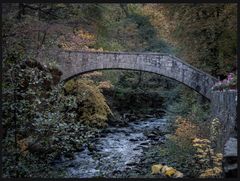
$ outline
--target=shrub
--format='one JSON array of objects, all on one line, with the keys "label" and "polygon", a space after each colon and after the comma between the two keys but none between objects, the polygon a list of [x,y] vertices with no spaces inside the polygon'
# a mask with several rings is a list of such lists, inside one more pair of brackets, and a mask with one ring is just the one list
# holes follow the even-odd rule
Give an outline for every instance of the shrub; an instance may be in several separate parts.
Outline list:
[{"label": "shrub", "polygon": [[193,160],[195,152],[194,148],[192,144],[192,139],[198,135],[199,133],[199,127],[191,121],[185,118],[179,116],[175,121],[174,127],[175,131],[173,135],[169,136],[165,144],[165,147],[161,149],[161,156],[167,158],[165,162],[166,162],[174,166],[180,171],[184,173],[184,175],[188,176],[193,177],[196,175],[196,171],[194,168],[194,164]]},{"label": "shrub", "polygon": [[178,116],[175,122],[176,127],[177,127],[175,131],[174,138],[174,139],[178,145],[179,144],[182,147],[189,147],[191,145],[192,139],[196,137],[198,135],[199,131],[199,130],[198,126],[197,126],[189,120],[185,118],[179,117]]},{"label": "shrub", "polygon": [[213,149],[211,147],[211,141],[207,139],[194,138],[192,142],[193,142],[193,146],[195,147],[195,154],[194,158],[195,162],[195,167],[198,168],[199,172],[199,176],[200,178],[217,177],[221,177],[222,171],[222,161],[223,155],[220,153],[215,153]]},{"label": "shrub", "polygon": [[212,88],[212,90],[219,90],[221,91],[231,89],[236,89],[237,87],[237,75],[233,73],[229,73],[226,79],[223,80],[216,83]]},{"label": "shrub", "polygon": [[64,87],[67,94],[74,94],[77,96],[79,121],[82,122],[87,125],[93,126],[97,126],[102,127],[106,126],[106,121],[108,120],[108,116],[112,114],[112,113],[109,107],[106,102],[105,98],[98,87],[95,85],[93,81],[86,79],[80,79],[76,80],[71,80],[66,83]]},{"label": "shrub", "polygon": [[213,146],[218,150],[222,149],[220,148],[219,148],[221,144],[219,138],[221,137],[222,131],[221,133],[222,127],[222,126],[218,118],[214,118],[211,123],[210,130],[210,138],[212,143],[212,147]]}]

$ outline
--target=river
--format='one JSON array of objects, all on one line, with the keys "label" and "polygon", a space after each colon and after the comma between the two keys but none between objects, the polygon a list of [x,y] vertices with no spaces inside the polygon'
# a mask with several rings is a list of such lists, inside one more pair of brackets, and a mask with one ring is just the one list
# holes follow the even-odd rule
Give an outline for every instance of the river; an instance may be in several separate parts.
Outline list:
[{"label": "river", "polygon": [[159,135],[158,133],[166,132],[167,126],[167,119],[149,118],[144,120],[131,122],[125,127],[109,127],[104,130],[99,138],[94,141],[94,149],[90,150],[87,146],[83,151],[74,153],[74,159],[69,160],[62,156],[58,163],[56,164],[56,168],[64,168],[66,171],[66,178],[80,178],[103,177],[111,177],[115,174],[123,173],[127,170],[131,170],[139,164],[144,152],[144,148],[146,148],[157,142],[163,141],[164,137],[163,135]]}]

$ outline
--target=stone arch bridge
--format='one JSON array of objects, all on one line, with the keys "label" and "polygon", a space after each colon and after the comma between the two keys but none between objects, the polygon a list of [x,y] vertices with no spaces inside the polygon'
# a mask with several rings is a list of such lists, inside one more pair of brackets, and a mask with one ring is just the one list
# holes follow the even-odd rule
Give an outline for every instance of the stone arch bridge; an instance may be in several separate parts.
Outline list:
[{"label": "stone arch bridge", "polygon": [[[168,54],[160,53],[156,53],[120,52],[97,52],[75,51],[59,51],[61,52],[51,53],[55,61],[55,63],[58,68],[62,73],[61,77],[61,81],[68,80],[77,75],[92,71],[106,69],[118,69],[139,70],[159,74],[164,76],[175,80],[182,83],[191,88],[205,97],[211,100],[211,88],[218,80],[214,77],[190,65],[178,58],[174,56]],[[42,64],[44,59],[45,58],[41,58],[41,54],[45,56],[47,55],[43,51],[39,55],[39,60]]]}]

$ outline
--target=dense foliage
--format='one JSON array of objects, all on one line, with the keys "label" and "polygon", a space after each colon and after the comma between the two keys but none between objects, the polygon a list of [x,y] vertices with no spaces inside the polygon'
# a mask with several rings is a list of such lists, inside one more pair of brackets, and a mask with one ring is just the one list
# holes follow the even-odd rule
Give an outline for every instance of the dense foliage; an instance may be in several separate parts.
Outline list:
[{"label": "dense foliage", "polygon": [[[151,20],[155,26],[157,26],[160,33],[162,35],[178,49],[176,53],[191,64],[199,68],[216,76],[225,76],[230,72],[236,70],[236,58],[237,36],[236,28],[237,24],[237,9],[236,4],[183,4],[171,5],[168,4],[164,5],[146,5],[145,10],[146,14],[152,17]],[[168,24],[164,27],[162,22]]]},{"label": "dense foliage", "polygon": [[[190,159],[195,158],[196,151],[190,138],[206,138],[215,128],[210,130],[207,121],[209,113],[208,101],[190,89],[173,80],[158,75],[136,71],[111,70],[99,72],[94,72],[79,76],[63,84],[59,82],[61,73],[54,64],[55,59],[47,54],[42,56],[41,64],[35,60],[40,50],[68,50],[162,52],[174,54],[184,59],[189,63],[215,76],[225,78],[229,72],[236,70],[235,62],[236,58],[236,4],[110,4],[89,4],[37,3],[33,4],[19,3],[4,3],[3,8],[2,22],[3,52],[3,102],[2,106],[3,114],[3,138],[2,145],[3,177],[59,177],[64,176],[64,172],[58,173],[53,166],[53,161],[63,155],[73,157],[72,153],[92,144],[91,140],[109,123],[114,120],[120,121],[130,115],[135,119],[148,116],[160,117],[164,112],[166,117],[171,123],[172,137],[166,144],[159,154],[167,156],[169,163],[185,174],[204,177],[214,171],[219,171],[218,167],[212,168],[208,165],[202,169],[203,173],[198,173],[193,169],[189,173],[189,168],[194,166]],[[232,87],[232,82],[236,83],[236,76],[229,78],[228,87]],[[219,133],[214,132],[210,138],[213,143]],[[213,155],[215,160],[219,160],[221,155]],[[182,116],[180,121],[177,116]],[[185,133],[186,129],[191,131]],[[129,116],[127,120],[131,120]]]}]

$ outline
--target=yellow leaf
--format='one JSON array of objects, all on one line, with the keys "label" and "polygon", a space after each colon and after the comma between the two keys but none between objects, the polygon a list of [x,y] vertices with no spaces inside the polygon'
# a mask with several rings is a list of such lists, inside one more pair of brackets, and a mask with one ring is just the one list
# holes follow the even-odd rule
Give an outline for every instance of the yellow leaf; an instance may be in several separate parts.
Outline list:
[{"label": "yellow leaf", "polygon": [[183,173],[182,173],[178,171],[177,170],[173,176],[175,178],[182,178],[183,177]]},{"label": "yellow leaf", "polygon": [[152,172],[152,174],[156,174],[160,173],[160,171],[163,167],[163,165],[161,164],[155,164],[157,165],[153,165],[151,168]]},{"label": "yellow leaf", "polygon": [[216,157],[221,158],[223,158],[223,154],[222,153],[218,153],[217,152]]},{"label": "yellow leaf", "polygon": [[164,175],[166,171],[167,171],[168,165],[167,167],[166,165],[162,167],[161,171]]},{"label": "yellow leaf", "polygon": [[173,167],[168,167],[166,170],[165,175],[171,177],[176,173],[176,169],[172,168]]},{"label": "yellow leaf", "polygon": [[215,173],[215,174],[219,174],[222,173],[222,169],[218,167],[214,167],[213,169]]}]

